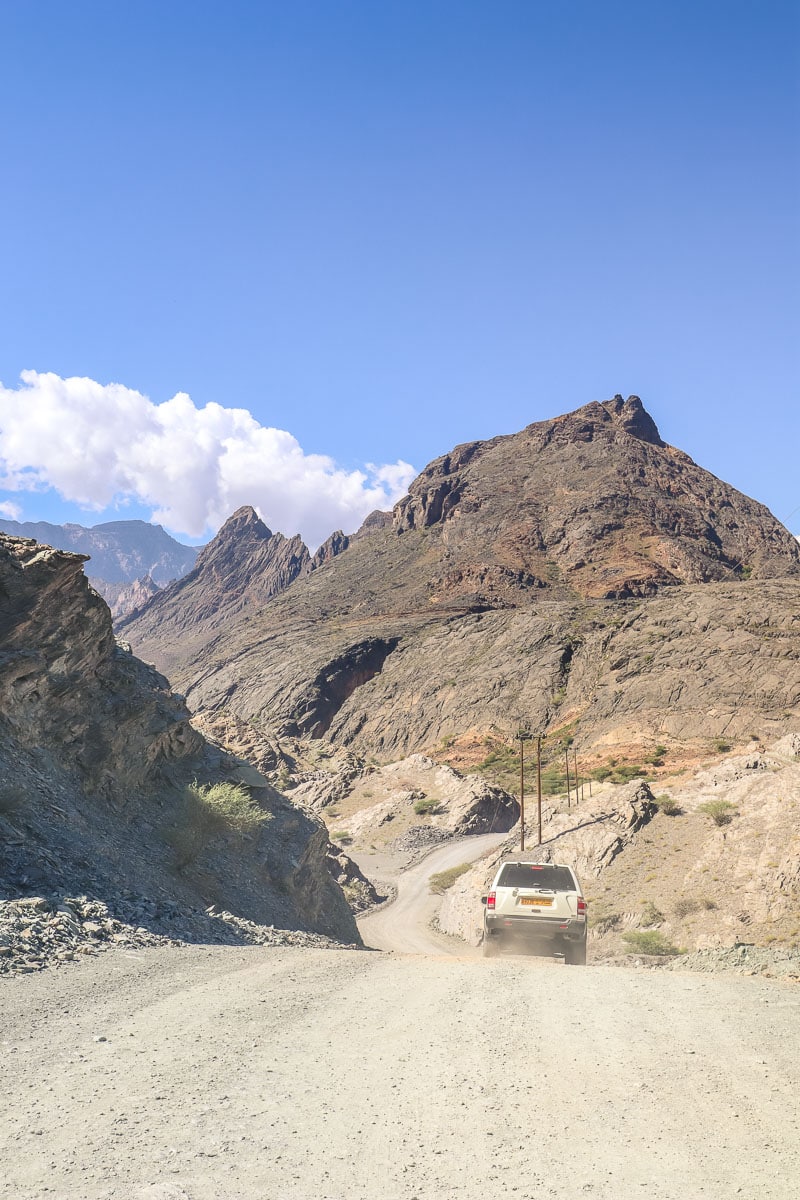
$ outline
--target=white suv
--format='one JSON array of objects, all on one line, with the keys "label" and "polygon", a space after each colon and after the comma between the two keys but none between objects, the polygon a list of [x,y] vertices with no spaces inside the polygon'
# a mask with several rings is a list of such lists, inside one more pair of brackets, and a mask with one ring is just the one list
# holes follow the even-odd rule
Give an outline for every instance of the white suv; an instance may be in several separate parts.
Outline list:
[{"label": "white suv", "polygon": [[538,953],[563,956],[569,965],[586,965],[587,905],[574,869],[567,865],[507,859],[500,864],[488,895],[481,897],[484,907],[484,928],[483,951],[485,956],[492,956],[505,947],[520,949],[524,947]]}]

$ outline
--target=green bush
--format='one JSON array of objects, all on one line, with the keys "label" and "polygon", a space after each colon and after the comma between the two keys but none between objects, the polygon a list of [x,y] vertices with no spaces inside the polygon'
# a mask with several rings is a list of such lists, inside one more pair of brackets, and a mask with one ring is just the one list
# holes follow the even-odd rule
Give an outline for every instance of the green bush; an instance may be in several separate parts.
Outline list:
[{"label": "green bush", "polygon": [[625,933],[622,940],[630,947],[629,953],[639,953],[656,956],[672,956],[681,954],[682,950],[675,946],[659,930],[638,930]]},{"label": "green bush", "polygon": [[663,794],[656,797],[655,802],[660,812],[668,816],[674,816],[682,814],[682,810],[678,802],[667,794]]},{"label": "green bush", "polygon": [[244,836],[256,832],[271,816],[261,809],[244,786],[231,783],[200,785],[195,783],[184,790],[182,809],[176,826],[165,833],[165,839],[174,851],[175,864],[180,870],[194,862],[213,839],[231,832]]},{"label": "green bush", "polygon": [[720,799],[706,802],[698,807],[697,811],[711,817],[715,824],[719,826],[730,824],[737,811],[735,805],[726,800]]},{"label": "green bush", "polygon": [[662,766],[667,752],[667,747],[661,745],[657,745],[650,754],[645,757],[645,762],[654,766]]},{"label": "green bush", "polygon": [[625,764],[615,768],[613,774],[613,782],[625,783],[639,777],[645,776],[647,773],[642,765]]},{"label": "green bush", "polygon": [[225,782],[215,784],[201,785],[194,784],[187,789],[187,801],[211,831],[218,832],[234,831],[243,834],[254,832],[270,819],[270,815],[258,806],[246,786]]},{"label": "green bush", "polygon": [[636,764],[619,764],[617,759],[610,758],[607,765],[596,767],[589,772],[592,779],[598,782],[609,781],[616,784],[622,784],[627,783],[636,778],[644,777],[647,773],[644,766]]},{"label": "green bush", "polygon": [[428,815],[433,815],[439,811],[439,802],[435,799],[428,797],[417,800],[414,804],[413,807],[414,813],[421,816]]},{"label": "green bush", "polygon": [[354,839],[348,831],[344,830],[340,830],[331,834],[331,840],[336,844],[344,846],[352,844]]},{"label": "green bush", "polygon": [[448,890],[460,876],[469,870],[472,865],[471,863],[462,863],[462,864],[432,875],[429,880],[430,891],[437,894],[441,894]]}]

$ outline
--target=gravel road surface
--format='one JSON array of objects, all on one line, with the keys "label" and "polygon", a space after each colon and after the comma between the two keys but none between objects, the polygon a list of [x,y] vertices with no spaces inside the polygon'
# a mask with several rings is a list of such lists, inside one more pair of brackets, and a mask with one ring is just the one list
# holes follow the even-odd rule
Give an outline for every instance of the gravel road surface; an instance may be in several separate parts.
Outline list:
[{"label": "gravel road surface", "polygon": [[0,983],[0,1199],[5,1200],[537,1200],[630,1200],[792,1200],[800,1195],[800,988],[775,981],[606,967],[571,968],[537,959],[320,950],[304,948],[192,946],[116,952]]},{"label": "gravel road surface", "polygon": [[[448,954],[461,955],[478,953],[459,939],[451,938],[433,929],[430,924],[442,899],[430,892],[429,881],[431,875],[478,859],[483,854],[507,839],[507,833],[491,833],[452,841],[433,851],[391,880],[397,891],[396,900],[358,920],[359,930],[366,945],[373,948],[411,953]],[[367,864],[360,860],[359,864],[369,871],[373,864]],[[391,875],[391,867],[384,864],[383,873]],[[475,920],[479,925],[482,919],[479,912]]]}]

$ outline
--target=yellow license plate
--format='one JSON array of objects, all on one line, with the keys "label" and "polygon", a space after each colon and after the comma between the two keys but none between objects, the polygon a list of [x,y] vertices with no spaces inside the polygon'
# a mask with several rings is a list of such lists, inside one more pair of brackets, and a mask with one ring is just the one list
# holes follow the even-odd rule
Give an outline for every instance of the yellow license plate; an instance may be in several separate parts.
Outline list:
[{"label": "yellow license plate", "polygon": [[548,907],[552,905],[552,899],[543,897],[522,897],[520,900],[521,905],[526,906]]}]

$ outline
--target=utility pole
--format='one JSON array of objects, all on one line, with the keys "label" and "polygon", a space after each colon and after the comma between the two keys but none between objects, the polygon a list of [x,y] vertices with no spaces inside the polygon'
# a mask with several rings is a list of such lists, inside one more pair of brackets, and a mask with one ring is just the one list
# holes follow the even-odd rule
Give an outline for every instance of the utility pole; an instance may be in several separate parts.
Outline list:
[{"label": "utility pole", "polygon": [[571,797],[570,769],[569,764],[569,748],[567,747],[565,751],[566,779],[567,797],[568,808],[570,807]]},{"label": "utility pole", "polygon": [[[576,793],[576,805],[577,805],[579,798],[578,794],[579,782],[578,768],[576,751],[573,749],[574,778]],[[580,800],[582,801],[584,797],[583,794],[583,785],[581,782],[580,786]]]},{"label": "utility pole", "polygon": [[541,773],[541,748],[542,738],[540,734],[537,738],[537,786],[538,808],[538,844],[541,845],[542,841],[542,796]]},{"label": "utility pole", "polygon": [[525,849],[525,823],[524,800],[524,742],[531,739],[531,735],[527,722],[520,720],[518,730],[515,736],[520,744],[520,820],[521,834],[520,849],[523,853]]}]

